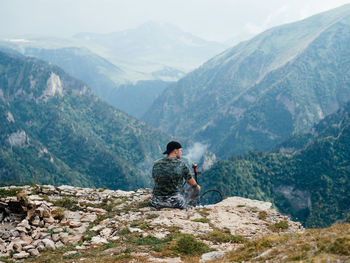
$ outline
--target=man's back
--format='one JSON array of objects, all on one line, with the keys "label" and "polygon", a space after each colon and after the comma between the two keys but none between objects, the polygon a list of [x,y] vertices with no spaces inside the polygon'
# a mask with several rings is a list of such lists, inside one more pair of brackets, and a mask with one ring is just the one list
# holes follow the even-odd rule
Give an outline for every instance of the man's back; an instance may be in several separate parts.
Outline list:
[{"label": "man's back", "polygon": [[159,196],[170,196],[175,194],[182,190],[183,179],[188,181],[191,177],[190,172],[188,168],[182,160],[175,158],[162,158],[155,162],[153,168],[152,172],[152,176],[155,181],[155,186],[153,192],[154,195]]}]

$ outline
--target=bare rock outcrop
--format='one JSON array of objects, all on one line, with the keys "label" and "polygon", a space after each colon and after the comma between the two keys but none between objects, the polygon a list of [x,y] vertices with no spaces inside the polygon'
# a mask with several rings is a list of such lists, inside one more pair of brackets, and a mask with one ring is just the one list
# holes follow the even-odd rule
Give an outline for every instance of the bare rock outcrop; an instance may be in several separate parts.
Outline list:
[{"label": "bare rock outcrop", "polygon": [[[126,233],[134,234],[144,238],[149,236],[160,240],[166,238],[175,231],[179,233],[191,235],[216,251],[202,256],[201,262],[218,259],[227,252],[240,246],[239,242],[216,238],[220,234],[236,238],[253,239],[269,235],[277,235],[287,233],[300,233],[304,230],[300,223],[291,221],[287,216],[282,215],[275,210],[271,208],[271,203],[237,197],[230,197],[217,204],[191,208],[187,210],[171,209],[156,210],[148,205],[148,201],[151,195],[151,189],[140,189],[136,191],[127,191],[103,189],[96,189],[65,186],[56,187],[48,185],[41,186],[25,186],[20,188],[10,187],[1,188],[0,203],[0,257],[11,257],[16,260],[23,259],[30,256],[38,256],[42,250],[53,250],[63,246],[81,244],[69,253],[74,254],[77,249],[82,250],[115,242],[122,246]],[[156,260],[152,254],[147,255],[149,261]]]}]

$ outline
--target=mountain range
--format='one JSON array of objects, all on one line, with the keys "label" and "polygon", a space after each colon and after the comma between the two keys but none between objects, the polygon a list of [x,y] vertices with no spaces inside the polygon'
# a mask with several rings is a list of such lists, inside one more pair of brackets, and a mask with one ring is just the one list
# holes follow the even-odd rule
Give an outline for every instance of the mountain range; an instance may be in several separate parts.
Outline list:
[{"label": "mountain range", "polygon": [[170,138],[107,104],[93,94],[90,88],[84,83],[70,76],[58,67],[34,58],[29,58],[19,54],[0,52],[0,165],[0,185],[36,183],[47,184],[65,184],[85,186],[106,187],[114,189],[133,189],[150,184],[150,175],[148,169],[154,160],[160,157],[163,147]]},{"label": "mountain range", "polygon": [[[107,60],[85,48],[72,47],[70,48],[51,49],[35,48],[24,48],[22,52],[24,55],[38,58],[59,66],[72,76],[85,82],[93,90],[96,95],[116,108],[124,111],[132,116],[139,118],[144,114],[153,102],[165,88],[173,82],[160,80],[141,80],[134,83],[128,80],[127,73]],[[154,72],[155,77],[160,76],[165,77],[171,75],[171,70],[164,72]]]},{"label": "mountain range", "polygon": [[81,80],[88,84],[95,94],[113,106],[135,117],[140,118],[165,88],[185,75],[185,71],[191,70],[198,66],[212,56],[224,50],[227,46],[223,44],[206,41],[183,31],[173,25],[154,22],[149,22],[134,29],[107,34],[80,33],[73,37],[65,39],[45,37],[32,37],[20,39],[3,39],[0,43],[0,49],[13,49],[24,55],[38,58],[59,66],[72,76]]},{"label": "mountain range", "polygon": [[153,126],[174,135],[187,137],[210,145],[209,149],[222,159],[254,149],[269,150],[275,145],[295,133],[307,130],[327,115],[334,112],[350,99],[349,77],[350,65],[350,55],[348,47],[350,40],[350,4],[339,8],[319,14],[301,21],[273,28],[264,32],[250,40],[243,42],[211,59],[196,70],[188,74],[161,94],[142,119]]},{"label": "mountain range", "polygon": [[162,23],[153,21],[149,21],[135,28],[122,31],[105,34],[81,33],[74,36],[74,38],[84,43],[84,45],[104,47],[104,56],[116,64],[123,64],[125,61],[127,65],[134,65],[137,71],[153,73],[155,71],[161,70],[165,67],[173,68],[187,72],[199,66],[207,60],[225,50],[229,46],[217,42],[205,40],[185,32],[176,26],[166,23]]}]

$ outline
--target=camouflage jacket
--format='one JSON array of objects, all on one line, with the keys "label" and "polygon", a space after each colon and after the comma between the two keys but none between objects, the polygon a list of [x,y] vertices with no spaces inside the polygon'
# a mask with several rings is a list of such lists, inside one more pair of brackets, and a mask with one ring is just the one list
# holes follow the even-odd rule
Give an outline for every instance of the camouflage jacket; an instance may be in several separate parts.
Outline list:
[{"label": "camouflage jacket", "polygon": [[158,196],[171,196],[176,194],[182,191],[183,180],[188,180],[192,177],[190,173],[189,169],[183,161],[179,159],[175,158],[166,158],[168,157],[157,160],[154,164],[152,172],[152,176],[155,181],[155,185],[153,191],[153,195]]}]

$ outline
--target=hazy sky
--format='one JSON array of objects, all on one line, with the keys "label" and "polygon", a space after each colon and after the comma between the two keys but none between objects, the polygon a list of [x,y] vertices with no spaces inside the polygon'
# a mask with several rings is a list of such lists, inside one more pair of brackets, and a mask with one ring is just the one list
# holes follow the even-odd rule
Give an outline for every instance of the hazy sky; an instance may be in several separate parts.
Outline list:
[{"label": "hazy sky", "polygon": [[302,19],[312,15],[350,2],[349,0],[226,0],[0,0],[0,36],[40,35],[61,36],[70,36],[76,33],[81,32],[108,33],[135,27],[149,20],[171,23],[178,26],[185,31],[210,40],[223,41],[244,33],[258,33],[273,26]]}]

